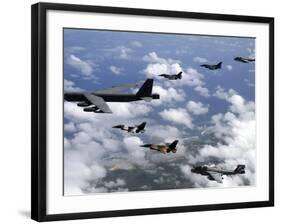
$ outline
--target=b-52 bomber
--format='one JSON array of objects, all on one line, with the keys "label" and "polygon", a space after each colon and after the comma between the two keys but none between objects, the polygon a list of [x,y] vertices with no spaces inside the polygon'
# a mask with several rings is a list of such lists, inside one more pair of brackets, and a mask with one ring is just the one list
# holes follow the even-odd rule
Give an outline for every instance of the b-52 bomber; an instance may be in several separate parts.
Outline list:
[{"label": "b-52 bomber", "polygon": [[207,64],[203,64],[199,66],[204,67],[210,70],[214,70],[221,69],[222,65],[222,62],[217,63],[219,64],[211,64],[213,65]]},{"label": "b-52 bomber", "polygon": [[240,62],[245,63],[249,63],[255,61],[255,59],[253,58],[249,58],[239,57],[235,57],[234,60]]},{"label": "b-52 bomber", "polygon": [[171,74],[173,75],[167,74],[163,74],[157,75],[165,78],[166,78],[170,80],[173,80],[182,79],[182,72],[177,73],[179,74]]},{"label": "b-52 bomber", "polygon": [[113,126],[112,128],[120,128],[122,130],[126,131],[130,133],[144,133],[145,131],[146,122],[144,122],[139,125],[132,126],[120,125]]},{"label": "b-52 bomber", "polygon": [[154,99],[160,99],[159,94],[152,94],[153,83],[153,79],[147,79],[144,83],[140,88],[136,94],[132,94],[118,93],[120,91],[136,86],[136,84],[129,84],[121,86],[115,86],[111,88],[107,89],[100,90],[93,92],[66,92],[64,95],[64,100],[72,102],[78,102],[76,106],[83,107],[85,112],[104,113],[113,113],[106,102],[128,102],[144,100],[146,101],[150,101]]},{"label": "b-52 bomber", "polygon": [[245,165],[237,165],[237,167],[233,170],[226,170],[219,168],[215,167],[201,166],[197,166],[191,169],[191,172],[198,174],[200,174],[206,176],[210,180],[215,181],[219,183],[222,183],[223,177],[223,175],[230,175],[244,174],[245,172]]},{"label": "b-52 bomber", "polygon": [[142,147],[150,148],[150,150],[155,150],[160,152],[164,154],[169,153],[171,152],[176,153],[177,151],[176,145],[178,144],[178,140],[175,140],[175,141],[171,143],[167,143],[163,145],[157,144],[151,144],[139,145]]}]

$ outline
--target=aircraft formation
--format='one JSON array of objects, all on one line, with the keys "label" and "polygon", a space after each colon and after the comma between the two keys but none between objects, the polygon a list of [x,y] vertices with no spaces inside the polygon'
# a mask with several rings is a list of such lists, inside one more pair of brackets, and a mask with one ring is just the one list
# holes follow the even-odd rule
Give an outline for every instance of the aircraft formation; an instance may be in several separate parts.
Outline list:
[{"label": "aircraft formation", "polygon": [[[217,64],[202,64],[199,66],[204,67],[210,70],[214,70],[221,69],[222,67],[222,63],[224,62],[220,62]],[[235,57],[233,60],[243,63],[248,63],[253,62],[256,60],[253,58],[239,57]]]},{"label": "aircraft formation", "polygon": [[[152,93],[153,83],[153,79],[147,79],[135,94],[131,94],[117,93],[130,88],[137,87],[139,82],[135,83],[112,87],[107,89],[98,90],[93,92],[68,92],[64,93],[64,100],[71,102],[76,102],[78,107],[83,107],[83,112],[104,113],[112,113],[112,111],[106,102],[130,102],[143,100],[147,102],[154,100],[161,99],[159,94]],[[201,166],[196,166],[191,169],[191,173],[199,174],[206,176],[209,180],[219,182],[217,183],[222,183],[223,175],[230,175],[244,174],[246,166],[240,164],[233,170],[225,170],[217,167]],[[171,143],[157,144],[153,143],[145,144],[139,146],[164,154],[166,154],[171,152],[176,153],[179,140],[175,140]],[[128,133],[132,133],[136,134],[145,132],[146,122],[142,122],[141,124],[132,126],[121,124],[113,126],[112,128],[119,129]],[[169,80],[173,80],[182,79],[182,71],[176,74],[160,74],[159,76]],[[223,61],[216,64],[201,64],[200,66],[210,70],[214,70],[221,69]],[[235,57],[234,60],[238,62],[245,63],[255,62],[255,58]]]}]

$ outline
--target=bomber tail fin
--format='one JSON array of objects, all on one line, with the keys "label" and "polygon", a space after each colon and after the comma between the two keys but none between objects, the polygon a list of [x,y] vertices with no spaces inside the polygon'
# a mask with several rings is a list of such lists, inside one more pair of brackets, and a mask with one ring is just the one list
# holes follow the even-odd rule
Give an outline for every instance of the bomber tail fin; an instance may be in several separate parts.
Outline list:
[{"label": "bomber tail fin", "polygon": [[153,81],[153,79],[147,79],[141,87],[136,94],[137,96],[142,97],[151,97],[152,93]]},{"label": "bomber tail fin", "polygon": [[149,102],[150,101],[153,99],[160,99],[160,98],[159,94],[152,94],[153,83],[153,79],[147,79],[143,85],[141,87],[136,94],[136,96],[140,97],[141,99]]}]

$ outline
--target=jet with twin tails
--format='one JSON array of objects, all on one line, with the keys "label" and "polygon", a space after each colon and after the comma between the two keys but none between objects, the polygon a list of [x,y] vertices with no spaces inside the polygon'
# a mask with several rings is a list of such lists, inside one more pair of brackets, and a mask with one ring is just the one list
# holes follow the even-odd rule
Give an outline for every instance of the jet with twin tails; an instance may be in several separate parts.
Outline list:
[{"label": "jet with twin tails", "polygon": [[92,92],[68,92],[64,93],[64,100],[71,102],[78,102],[76,106],[83,107],[83,112],[106,113],[112,113],[112,111],[106,102],[130,102],[143,100],[149,102],[155,99],[160,99],[159,94],[152,94],[153,83],[153,79],[147,79],[139,89],[136,94],[118,93],[119,92],[131,88],[138,86],[138,83],[129,84],[120,86],[115,86],[111,88],[96,91]]},{"label": "jet with twin tails", "polygon": [[237,167],[233,170],[228,170],[215,167],[203,166],[197,166],[191,169],[192,174],[193,173],[200,174],[206,176],[209,180],[219,182],[217,183],[222,183],[223,181],[223,175],[229,176],[241,174],[245,174],[245,167],[247,166],[239,164],[241,165],[237,165]]},{"label": "jet with twin tails", "polygon": [[217,63],[219,64],[203,64],[199,66],[204,67],[210,70],[214,70],[221,69],[222,65],[222,62]]},{"label": "jet with twin tails", "polygon": [[145,131],[146,122],[142,122],[140,125],[128,126],[121,124],[123,125],[118,125],[111,127],[114,128],[118,128],[124,131],[127,131],[129,133],[144,133]]},{"label": "jet with twin tails", "polygon": [[145,147],[150,149],[151,150],[155,150],[164,154],[172,152],[175,153],[177,152],[177,148],[176,147],[178,143],[178,140],[175,140],[175,141],[171,143],[161,144],[148,144],[140,145],[141,147]]},{"label": "jet with twin tails", "polygon": [[171,74],[173,75],[167,74],[163,74],[157,75],[165,78],[166,78],[170,80],[173,80],[182,79],[182,72],[177,73],[179,74]]},{"label": "jet with twin tails", "polygon": [[254,62],[256,60],[254,58],[250,58],[240,57],[235,57],[234,60],[239,62],[246,63]]}]

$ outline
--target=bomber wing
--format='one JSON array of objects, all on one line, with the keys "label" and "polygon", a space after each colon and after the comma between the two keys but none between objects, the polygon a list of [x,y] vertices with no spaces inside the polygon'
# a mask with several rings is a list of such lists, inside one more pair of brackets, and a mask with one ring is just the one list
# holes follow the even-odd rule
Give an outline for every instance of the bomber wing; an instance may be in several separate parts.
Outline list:
[{"label": "bomber wing", "polygon": [[84,95],[88,101],[100,109],[102,112],[107,113],[112,113],[111,109],[109,107],[105,101],[100,97],[89,93],[85,93]]},{"label": "bomber wing", "polygon": [[144,83],[144,80],[142,80],[135,83],[132,83],[124,85],[118,86],[114,86],[110,88],[94,91],[94,93],[99,94],[111,94],[125,90],[130,88],[134,88],[139,86],[143,81]]},{"label": "bomber wing", "polygon": [[223,179],[221,174],[216,172],[207,171],[209,175],[208,177],[210,180],[214,180],[219,183],[222,183],[222,179]]}]

